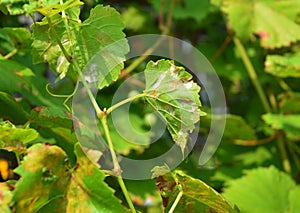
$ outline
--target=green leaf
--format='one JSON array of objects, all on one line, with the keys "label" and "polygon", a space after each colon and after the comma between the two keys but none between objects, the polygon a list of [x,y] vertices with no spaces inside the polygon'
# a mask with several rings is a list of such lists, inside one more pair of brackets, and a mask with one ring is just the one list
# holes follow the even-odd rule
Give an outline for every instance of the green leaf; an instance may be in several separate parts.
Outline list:
[{"label": "green leaf", "polygon": [[[291,178],[291,177],[275,168],[272,166],[268,168],[260,168],[247,171],[245,176],[239,179],[234,180],[229,182],[229,186],[225,189],[224,196],[229,200],[237,204],[243,213],[244,212],[254,213],[261,212],[269,213],[278,212],[288,212],[289,202],[289,194],[295,186],[295,184]],[[292,202],[294,202],[292,195],[291,197]]]},{"label": "green leaf", "polygon": [[[5,32],[8,37],[8,41],[6,42],[9,42],[11,46],[10,45],[9,51],[14,51],[12,50],[17,49],[19,55],[20,54],[29,54],[30,52],[32,40],[31,39],[31,34],[28,29],[22,28],[18,28],[7,27],[0,29],[0,34],[2,30]],[[2,47],[2,43],[1,41],[1,45]]]},{"label": "green leaf", "polygon": [[88,212],[92,213],[95,212],[127,212],[128,210],[123,207],[120,202],[113,194],[113,190],[104,182],[105,174],[101,171],[93,164],[89,160],[82,151],[78,143],[75,148],[75,152],[77,157],[77,162],[79,166],[74,172],[72,180],[67,194],[68,202],[67,212],[73,213]]},{"label": "green leaf", "polygon": [[[76,136],[72,129],[73,125],[72,119],[68,115],[68,114],[58,108],[48,108],[43,107],[39,108],[35,108],[32,112],[30,118],[30,126],[38,130],[40,135],[44,137],[44,138],[55,139],[56,143],[55,144],[62,148],[67,154],[71,164],[75,164],[74,145],[77,141]],[[36,142],[41,142],[40,140]],[[44,141],[47,142],[49,141]]]},{"label": "green leaf", "polygon": [[122,61],[126,61],[124,55],[128,52],[128,48],[127,40],[123,39],[125,35],[122,31],[125,27],[120,15],[115,9],[108,6],[98,5],[91,10],[89,18],[83,22],[82,28],[80,32],[81,37],[78,42],[81,52],[81,57],[83,61],[88,61],[99,52],[101,57],[96,56],[93,60],[89,62],[89,66],[85,68],[92,75],[97,75],[99,84],[99,89],[107,86],[118,78],[121,70],[124,66]]},{"label": "green leaf", "polygon": [[10,93],[17,92],[15,91],[21,92],[22,88],[25,87],[29,88],[31,79],[34,75],[34,73],[28,68],[22,65],[17,62],[10,60],[0,60],[0,76],[1,74],[0,83],[0,91],[5,91]]},{"label": "green leaf", "polygon": [[0,3],[0,10],[5,14],[16,15],[20,15],[24,13],[25,13],[25,11],[23,7],[24,4],[28,2],[27,0],[1,0]]},{"label": "green leaf", "polygon": [[157,184],[160,191],[162,195],[163,200],[166,207],[165,211],[168,212],[173,204],[179,193],[181,192],[182,196],[177,205],[174,212],[228,212],[235,213],[240,212],[233,207],[217,192],[212,188],[200,180],[191,177],[186,175],[180,171],[175,171],[172,175],[172,173],[162,176],[157,179]]},{"label": "green leaf", "polygon": [[16,212],[40,212],[41,208],[50,203],[56,199],[60,199],[56,206],[56,211],[65,212],[67,201],[64,197],[67,187],[68,187],[71,176],[66,163],[66,154],[59,147],[40,144],[36,144],[28,149],[28,154],[24,159],[23,163],[15,170],[22,178],[17,182],[13,200]]},{"label": "green leaf", "polygon": [[0,211],[3,213],[11,213],[11,210],[9,205],[11,201],[12,197],[12,193],[9,189],[9,186],[5,183],[0,183]]},{"label": "green leaf", "polygon": [[[124,56],[128,51],[128,45],[126,40],[124,39],[125,35],[122,31],[124,27],[120,14],[113,8],[108,6],[98,5],[92,9],[89,18],[80,24],[79,15],[79,11],[75,3],[69,4],[73,6],[67,10],[67,14],[75,18],[75,20],[68,20],[68,29],[66,29],[62,16],[56,13],[47,19],[46,18],[32,26],[34,40],[32,46],[32,52],[34,63],[49,62],[51,69],[60,75],[59,78],[64,78],[67,74],[74,76],[78,74],[69,63],[59,46],[55,34],[56,34],[65,49],[72,58],[76,59],[81,69],[85,67],[85,71],[90,72],[99,78],[100,89],[116,80],[123,66]],[[108,46],[117,41],[117,45]],[[96,53],[100,54],[97,59]],[[50,20],[52,24],[47,23]],[[98,63],[101,66],[97,67]]]},{"label": "green leaf", "polygon": [[300,107],[299,109],[300,101],[300,93],[292,92],[287,92],[279,94],[277,98],[278,100],[280,111],[283,114],[300,114]]},{"label": "green leaf", "polygon": [[171,61],[165,60],[161,60],[156,62],[150,61],[147,65],[145,71],[146,89],[145,87],[146,100],[151,107],[160,115],[167,125],[167,128],[176,144],[180,147],[183,153],[186,147],[189,135],[195,129],[195,124],[199,121],[201,113],[200,108],[201,105],[199,95],[200,87],[192,81],[192,75],[185,71],[183,67],[175,66]]},{"label": "green leaf", "polygon": [[287,77],[300,77],[300,57],[299,53],[294,55],[268,55],[265,62],[265,68],[266,72],[267,72],[278,77],[286,78]]},{"label": "green leaf", "polygon": [[[206,17],[206,16],[209,12],[210,5],[210,1],[208,0],[200,0],[202,1],[194,0],[184,0],[180,1],[175,1],[175,5],[173,17],[176,19],[183,19],[192,18],[198,21],[200,21]],[[157,0],[149,0],[149,1],[153,6],[158,13],[160,11],[160,7],[161,1]],[[165,0],[164,3],[164,11],[167,12],[171,9],[170,8],[171,0]]]},{"label": "green leaf", "polygon": [[290,203],[289,208],[290,208],[289,212],[292,213],[298,213],[298,212],[300,208],[299,195],[300,197],[300,187],[298,184],[298,186],[292,189],[289,193],[289,205]]},{"label": "green leaf", "polygon": [[[241,116],[230,114],[229,113],[226,117],[226,125],[222,139],[223,142],[230,143],[239,144],[243,143],[243,140],[248,141],[252,140],[256,140],[256,137],[254,129],[248,124],[246,122]],[[201,120],[201,127],[200,131],[206,130],[207,135],[208,134],[210,129],[211,119],[212,119],[211,115],[207,113],[207,116],[204,116]],[[217,116],[214,116],[213,119],[217,120],[219,119],[223,119],[222,117],[218,118]]]},{"label": "green leaf", "polygon": [[299,122],[300,118],[300,114],[289,115],[277,114],[269,114],[271,113],[263,115],[263,117],[264,121],[273,128],[278,130],[282,130],[285,131],[286,134],[289,139],[294,140],[299,140],[300,138],[300,124]]},{"label": "green leaf", "polygon": [[300,27],[294,22],[299,11],[295,8],[300,8],[300,3],[298,0],[284,1],[271,0],[255,1],[231,0],[223,0],[223,11],[228,15],[228,19],[231,26],[242,39],[248,39],[254,33],[260,36],[261,44],[264,48],[279,48],[284,46],[288,46],[293,42],[300,40]]},{"label": "green leaf", "polygon": [[0,122],[0,148],[3,148],[11,151],[15,151],[24,152],[26,149],[24,145],[25,144],[37,138],[38,134],[34,129],[29,128],[25,129],[21,128],[17,128],[12,124],[9,122]]},{"label": "green leaf", "polygon": [[5,119],[6,120],[7,119],[13,122],[18,124],[20,123],[24,123],[27,121],[28,115],[24,110],[16,101],[12,96],[6,93],[2,92],[0,92],[0,117]]}]

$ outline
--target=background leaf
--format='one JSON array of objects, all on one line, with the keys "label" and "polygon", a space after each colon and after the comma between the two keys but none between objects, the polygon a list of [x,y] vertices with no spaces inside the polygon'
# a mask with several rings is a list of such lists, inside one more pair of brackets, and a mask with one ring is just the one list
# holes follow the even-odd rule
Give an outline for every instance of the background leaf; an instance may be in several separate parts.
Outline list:
[{"label": "background leaf", "polygon": [[[265,213],[272,212],[288,212],[289,204],[289,194],[295,186],[295,184],[291,178],[286,174],[278,170],[273,166],[267,168],[260,168],[247,171],[245,176],[239,179],[234,180],[229,182],[229,186],[225,190],[224,195],[228,200],[233,202],[238,205],[242,212],[267,212]],[[292,193],[291,197],[293,205],[295,201]]]}]

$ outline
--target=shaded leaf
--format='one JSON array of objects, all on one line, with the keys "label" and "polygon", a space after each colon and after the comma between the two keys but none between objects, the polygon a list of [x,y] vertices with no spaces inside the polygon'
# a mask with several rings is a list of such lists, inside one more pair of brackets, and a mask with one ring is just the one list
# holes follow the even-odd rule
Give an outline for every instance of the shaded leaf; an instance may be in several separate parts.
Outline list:
[{"label": "shaded leaf", "polygon": [[28,68],[22,65],[15,61],[9,60],[0,60],[0,76],[1,74],[0,83],[0,90],[3,91],[11,93],[16,92],[16,91],[21,92],[22,88],[25,87],[29,88],[31,79],[34,77],[34,73]]},{"label": "shaded leaf", "polygon": [[192,81],[192,75],[185,71],[183,67],[175,66],[171,61],[165,60],[161,60],[156,62],[150,61],[147,65],[145,72],[146,87],[144,92],[146,95],[145,99],[148,103],[161,117],[167,125],[167,128],[176,144],[180,147],[183,153],[186,147],[189,135],[195,129],[195,123],[199,121],[201,113],[200,108],[201,104],[199,98],[200,87]]},{"label": "shaded leaf", "polygon": [[272,166],[268,168],[260,168],[247,171],[245,176],[239,179],[234,180],[229,182],[229,186],[225,190],[224,195],[228,200],[233,202],[238,205],[242,212],[247,212],[251,213],[262,212],[270,213],[279,212],[288,212],[289,200],[289,194],[291,190],[295,187],[295,184],[291,178],[286,174]]},{"label": "shaded leaf", "polygon": [[266,72],[267,72],[274,75],[278,77],[286,78],[287,77],[300,77],[300,55],[268,55],[265,62],[265,68]]},{"label": "shaded leaf", "polygon": [[[72,129],[73,127],[72,119],[68,117],[66,113],[58,108],[48,108],[42,107],[40,108],[36,108],[32,112],[30,117],[30,121],[31,127],[37,129],[40,135],[44,137],[44,138],[55,139],[55,144],[62,148],[66,152],[71,163],[75,164],[74,145],[77,141],[76,136]],[[41,142],[40,140],[36,142]],[[44,141],[47,142],[49,141]]]},{"label": "shaded leaf", "polygon": [[28,117],[29,116],[19,104],[8,94],[3,92],[0,92],[0,117],[5,120],[8,119],[14,123],[18,123],[17,124],[26,122]]},{"label": "shaded leaf", "polygon": [[278,102],[281,114],[300,114],[300,107],[299,109],[300,101],[300,93],[292,92],[286,92],[278,95]]},{"label": "shaded leaf", "polygon": [[24,13],[25,13],[25,11],[23,7],[24,4],[28,2],[27,0],[1,0],[0,3],[0,10],[5,14],[16,15],[20,15]]},{"label": "shaded leaf", "polygon": [[162,176],[157,179],[157,185],[161,192],[164,202],[165,200],[166,211],[169,211],[175,200],[180,192],[182,193],[182,196],[178,203],[174,212],[225,212],[230,212],[235,213],[240,212],[233,207],[218,193],[214,189],[207,185],[199,179],[195,179],[186,175],[180,171],[175,171],[172,175],[172,173]]},{"label": "shaded leaf", "polygon": [[[175,1],[175,4],[173,16],[176,19],[185,19],[192,18],[198,21],[201,21],[209,12],[210,4],[209,0],[200,0],[202,1],[194,0],[183,0],[181,1]],[[160,3],[162,3],[158,0],[149,0],[149,1],[159,13],[160,10]],[[170,9],[171,0],[165,0],[164,3],[165,12],[168,12]]]}]

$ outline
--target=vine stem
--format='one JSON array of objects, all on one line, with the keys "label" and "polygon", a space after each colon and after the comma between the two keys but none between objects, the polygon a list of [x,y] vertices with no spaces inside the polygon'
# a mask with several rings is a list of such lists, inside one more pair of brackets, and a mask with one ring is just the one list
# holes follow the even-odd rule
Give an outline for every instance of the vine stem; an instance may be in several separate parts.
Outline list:
[{"label": "vine stem", "polygon": [[[268,113],[272,113],[272,110],[272,109],[269,103],[261,85],[259,81],[255,70],[253,65],[250,60],[245,49],[245,48],[241,42],[238,38],[239,37],[233,36],[233,40],[238,50],[241,55],[242,59],[247,71],[250,78],[257,92],[266,112]],[[286,172],[289,173],[291,172],[291,166],[288,157],[287,151],[284,143],[283,136],[281,136],[277,138],[277,143],[281,157],[283,161],[283,167]],[[273,109],[275,112],[276,110],[277,109]]]},{"label": "vine stem", "polygon": [[105,113],[106,113],[106,115],[110,114],[112,111],[121,106],[127,103],[139,98],[147,96],[146,95],[146,93],[141,93],[123,100],[114,105],[107,109]]},{"label": "vine stem", "polygon": [[113,161],[114,169],[114,173],[116,174],[118,182],[122,190],[126,200],[130,208],[133,213],[136,213],[136,211],[131,199],[121,175],[121,169],[119,164],[117,158],[114,148],[114,147],[110,134],[107,122],[107,118],[105,115],[101,120],[104,130],[111,154],[112,159]]},{"label": "vine stem", "polygon": [[[75,70],[79,75],[80,80],[82,81],[83,85],[86,90],[94,108],[98,116],[103,113],[96,101],[93,95],[91,90],[86,81],[76,60],[71,57],[66,50],[62,44],[54,28],[50,18],[46,17],[48,21],[50,29],[54,37],[62,51],[64,55],[70,64],[72,64]],[[117,172],[117,179],[120,186],[127,202],[130,208],[133,213],[136,213],[136,211],[126,187],[121,175],[121,171],[114,148],[110,134],[107,122],[107,120],[106,116],[102,116],[101,120],[105,133],[109,147],[113,161],[114,167],[115,172]],[[64,22],[66,29],[69,29],[68,24],[67,22]]]},{"label": "vine stem", "polygon": [[11,52],[4,56],[4,59],[8,59],[15,55],[18,51],[19,50],[15,48],[15,50],[14,48]]},{"label": "vine stem", "polygon": [[180,200],[183,195],[183,191],[181,190],[178,194],[176,198],[169,211],[167,212],[169,213],[173,213]]},{"label": "vine stem", "polygon": [[241,55],[242,59],[247,71],[250,78],[256,90],[263,105],[265,110],[267,113],[271,113],[272,111],[267,99],[266,94],[265,96],[264,91],[259,81],[255,70],[251,62],[245,49],[243,45],[240,41],[235,35],[233,38],[233,40],[238,50]]},{"label": "vine stem", "polygon": [[[126,76],[126,75],[130,73],[140,64],[162,43],[165,39],[165,37],[160,37],[153,46],[149,48],[140,56],[131,64],[125,69],[123,71],[119,78],[122,78]],[[175,4],[175,0],[171,0],[170,7],[166,21],[166,25],[165,25],[162,23],[163,19],[163,14],[162,16],[163,10],[164,2],[162,2],[160,12],[160,18],[159,29],[160,27],[162,31],[161,33],[162,35],[166,35],[169,34],[171,27]]]}]

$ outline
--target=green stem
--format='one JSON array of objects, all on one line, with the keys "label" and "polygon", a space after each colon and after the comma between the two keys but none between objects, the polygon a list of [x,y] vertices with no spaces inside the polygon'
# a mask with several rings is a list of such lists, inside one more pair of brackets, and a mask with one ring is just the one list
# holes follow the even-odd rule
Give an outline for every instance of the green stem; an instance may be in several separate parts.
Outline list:
[{"label": "green stem", "polygon": [[[114,169],[117,174],[118,181],[125,197],[128,204],[130,208],[133,213],[136,213],[136,211],[133,204],[131,200],[128,192],[121,176],[121,171],[120,166],[117,160],[117,158],[112,141],[109,130],[106,116],[103,116],[101,120],[105,133],[108,143],[112,158],[114,166]],[[47,17],[48,22],[51,30],[58,44],[63,52],[64,55],[67,59],[73,66],[75,70],[79,75],[79,77],[83,84],[86,90],[98,117],[102,112],[102,111],[96,101],[88,85],[83,76],[80,68],[76,60],[71,57],[67,52],[63,46],[55,30],[52,26],[51,18]],[[68,26],[66,22],[65,21],[66,27],[68,30]]]},{"label": "green stem", "polygon": [[15,49],[11,51],[11,52],[4,56],[4,59],[8,59],[15,55],[18,51],[19,50],[15,48]]},{"label": "green stem", "polygon": [[242,59],[247,71],[250,78],[256,90],[263,105],[266,112],[271,113],[271,108],[267,100],[267,98],[261,85],[259,81],[255,70],[251,62],[245,49],[243,45],[240,41],[235,35],[233,38],[233,40],[238,50],[241,55]]},{"label": "green stem", "polygon": [[127,202],[132,212],[135,213],[136,211],[126,187],[121,175],[121,169],[119,164],[117,158],[112,141],[109,130],[106,116],[104,116],[101,120],[104,130],[110,151],[113,162],[114,168],[114,172],[117,177],[118,182],[121,188]]},{"label": "green stem", "polygon": [[112,111],[121,106],[134,100],[142,97],[144,97],[147,95],[144,93],[140,93],[142,94],[138,94],[134,96],[133,96],[121,101],[107,109],[106,111],[106,115],[110,114]]},{"label": "green stem", "polygon": [[183,191],[181,190],[178,194],[176,198],[169,211],[167,212],[169,213],[173,213],[180,200],[183,195]]},{"label": "green stem", "polygon": [[[262,87],[259,81],[255,70],[253,65],[250,60],[245,49],[243,45],[238,38],[239,37],[233,36],[233,40],[237,48],[241,55],[244,64],[247,70],[249,76],[258,94],[266,112],[268,113],[272,113],[272,110],[266,96]],[[288,173],[292,172],[291,171],[291,168],[283,138],[281,136],[277,139],[277,143],[279,151],[281,155],[284,170]],[[277,109],[273,109],[274,111]]]}]

